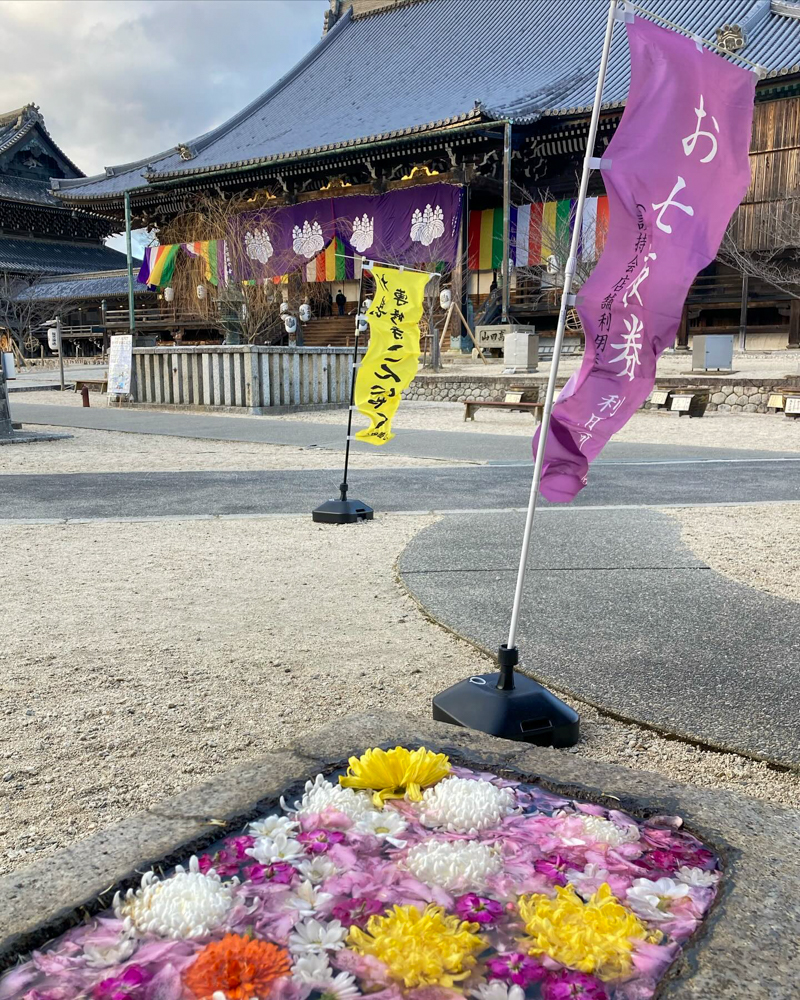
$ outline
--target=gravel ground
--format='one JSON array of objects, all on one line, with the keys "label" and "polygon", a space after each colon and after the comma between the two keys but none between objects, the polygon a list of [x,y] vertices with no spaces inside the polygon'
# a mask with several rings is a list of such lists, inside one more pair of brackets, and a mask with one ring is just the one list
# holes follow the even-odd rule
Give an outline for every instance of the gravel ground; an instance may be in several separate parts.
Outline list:
[{"label": "gravel ground", "polygon": [[[101,472],[298,470],[317,469],[341,470],[342,454],[328,449],[306,448],[251,442],[220,441],[61,427],[29,426],[32,430],[72,435],[71,439],[0,448],[0,474],[44,474]],[[441,460],[406,457],[376,449],[375,452],[351,451],[350,467],[355,470],[459,464],[456,459]]]},{"label": "gravel ground", "polygon": [[697,556],[719,573],[739,582],[779,597],[800,602],[800,505],[776,504],[755,507],[701,508],[684,508],[668,511],[681,522],[683,540]]},{"label": "gravel ground", "polygon": [[[473,648],[430,623],[395,581],[393,566],[404,546],[434,518],[394,516],[347,528],[315,525],[307,517],[249,521],[16,526],[4,528],[4,642],[0,658],[0,873],[14,870],[183,789],[284,744],[291,734],[315,729],[346,713],[385,708],[428,717],[431,696],[457,679],[489,668]],[[706,752],[609,719],[578,704],[584,716],[583,738],[573,752],[597,759],[624,763],[706,787],[733,788],[766,800],[800,806],[800,778],[733,755]]]}]

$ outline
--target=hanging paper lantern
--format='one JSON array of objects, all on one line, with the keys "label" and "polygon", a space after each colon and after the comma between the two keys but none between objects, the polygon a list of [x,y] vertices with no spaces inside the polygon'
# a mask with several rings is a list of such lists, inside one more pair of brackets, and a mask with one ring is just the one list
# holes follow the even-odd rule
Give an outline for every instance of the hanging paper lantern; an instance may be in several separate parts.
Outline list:
[{"label": "hanging paper lantern", "polygon": [[171,303],[174,299],[174,288],[170,286],[164,287],[164,298],[166,302]]},{"label": "hanging paper lantern", "polygon": [[443,288],[440,292],[439,299],[441,309],[448,309],[452,303],[452,294],[450,288]]},{"label": "hanging paper lantern", "polygon": [[299,309],[299,315],[301,322],[306,323],[310,320],[311,316],[311,312],[310,307],[307,303],[302,303]]},{"label": "hanging paper lantern", "polygon": [[202,300],[206,299],[207,295],[207,290],[205,285],[198,285],[196,290],[197,298],[202,301]]},{"label": "hanging paper lantern", "polygon": [[297,328],[297,319],[292,315],[284,315],[284,323],[285,329],[288,334],[292,334],[296,332]]}]

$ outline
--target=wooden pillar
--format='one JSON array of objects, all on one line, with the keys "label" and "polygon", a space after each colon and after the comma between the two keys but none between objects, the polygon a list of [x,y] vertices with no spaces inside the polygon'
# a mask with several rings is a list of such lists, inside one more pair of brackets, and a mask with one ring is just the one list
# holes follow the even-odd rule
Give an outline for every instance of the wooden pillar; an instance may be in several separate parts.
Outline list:
[{"label": "wooden pillar", "polygon": [[790,305],[788,345],[789,349],[800,349],[800,299],[792,298]]},{"label": "wooden pillar", "polygon": [[688,337],[689,333],[688,316],[688,305],[684,304],[683,310],[675,344],[676,350],[688,350]]},{"label": "wooden pillar", "polygon": [[749,284],[748,275],[743,273],[742,278],[741,305],[740,312],[739,337],[739,350],[743,352],[746,350],[747,316],[748,304]]}]

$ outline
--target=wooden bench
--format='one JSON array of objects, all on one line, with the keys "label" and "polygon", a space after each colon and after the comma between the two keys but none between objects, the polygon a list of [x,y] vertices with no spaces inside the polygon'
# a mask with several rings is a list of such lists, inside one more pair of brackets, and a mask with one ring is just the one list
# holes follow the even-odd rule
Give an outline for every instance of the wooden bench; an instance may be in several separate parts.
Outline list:
[{"label": "wooden bench", "polygon": [[475,410],[482,408],[504,409],[512,411],[527,412],[531,413],[536,423],[540,423],[542,418],[543,404],[536,402],[507,401],[473,400],[466,400],[464,421],[470,419],[474,421]]},{"label": "wooden bench", "polygon": [[74,392],[80,392],[85,385],[91,391],[98,391],[102,393],[107,392],[108,384],[107,376],[102,378],[79,378],[75,380],[74,387]]}]

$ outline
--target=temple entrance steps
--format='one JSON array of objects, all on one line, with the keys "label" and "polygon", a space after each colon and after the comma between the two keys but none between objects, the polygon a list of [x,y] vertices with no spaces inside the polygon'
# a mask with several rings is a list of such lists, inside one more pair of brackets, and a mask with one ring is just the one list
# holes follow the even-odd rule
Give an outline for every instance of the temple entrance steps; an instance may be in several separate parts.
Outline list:
[{"label": "temple entrance steps", "polygon": [[[303,342],[305,347],[352,347],[355,330],[355,316],[337,316],[315,318],[303,325]],[[361,334],[360,343],[367,344],[369,334]]]}]

